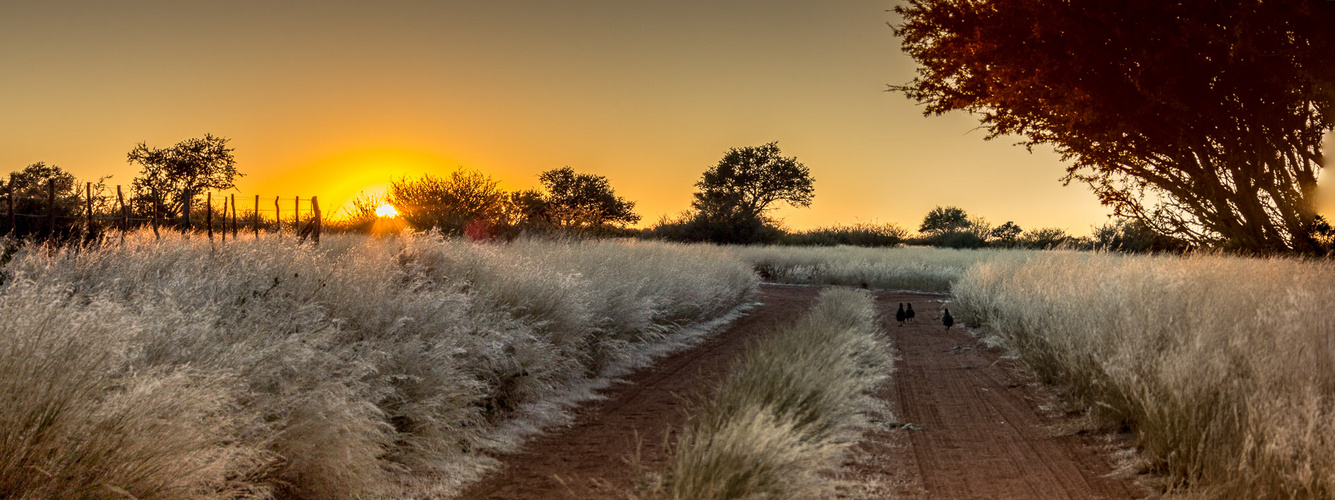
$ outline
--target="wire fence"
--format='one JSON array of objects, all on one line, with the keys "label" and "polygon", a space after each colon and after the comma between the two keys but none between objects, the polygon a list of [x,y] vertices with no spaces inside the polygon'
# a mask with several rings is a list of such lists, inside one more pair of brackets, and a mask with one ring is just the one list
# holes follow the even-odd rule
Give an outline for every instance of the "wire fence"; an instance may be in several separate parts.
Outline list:
[{"label": "wire fence", "polygon": [[185,193],[167,197],[155,190],[126,197],[123,187],[117,184],[113,195],[107,186],[100,186],[95,195],[92,183],[85,183],[82,190],[68,187],[58,191],[54,179],[47,182],[42,196],[32,194],[38,186],[28,186],[20,193],[12,176],[4,195],[4,215],[0,217],[0,233],[16,237],[53,238],[94,238],[118,231],[124,233],[148,227],[158,236],[165,230],[206,234],[211,240],[216,236],[225,242],[230,235],[235,240],[244,232],[257,239],[263,234],[280,235],[293,232],[303,240],[310,238],[315,245],[319,243],[323,220],[318,197],[242,195],[212,191],[197,194]]}]

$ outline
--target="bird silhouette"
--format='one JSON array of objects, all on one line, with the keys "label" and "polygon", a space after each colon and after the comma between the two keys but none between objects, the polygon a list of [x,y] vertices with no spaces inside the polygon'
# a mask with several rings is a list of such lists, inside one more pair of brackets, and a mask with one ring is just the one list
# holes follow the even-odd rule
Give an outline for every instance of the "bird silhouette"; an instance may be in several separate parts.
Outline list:
[{"label": "bird silhouette", "polygon": [[899,303],[899,306],[895,316],[897,321],[899,322],[899,326],[903,326],[907,316],[903,303]]},{"label": "bird silhouette", "polygon": [[944,310],[944,314],[942,318],[942,323],[948,331],[954,323],[954,319],[949,312],[948,308]]},{"label": "bird silhouette", "polygon": [[912,303],[908,303],[906,312],[905,310],[905,315],[906,319],[909,323],[913,323],[913,318],[914,320],[916,314],[912,307]]}]

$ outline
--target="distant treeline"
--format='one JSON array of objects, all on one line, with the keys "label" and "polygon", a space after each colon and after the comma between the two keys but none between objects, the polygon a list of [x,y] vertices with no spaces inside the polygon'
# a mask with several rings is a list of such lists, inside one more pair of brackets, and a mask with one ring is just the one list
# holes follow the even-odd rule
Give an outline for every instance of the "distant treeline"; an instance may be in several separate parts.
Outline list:
[{"label": "distant treeline", "polygon": [[[807,167],[792,157],[782,157],[777,143],[729,149],[718,163],[701,174],[690,210],[642,229],[628,227],[640,220],[633,202],[616,195],[607,177],[578,172],[567,166],[540,173],[538,188],[507,192],[486,173],[460,168],[445,176],[395,179],[383,196],[362,196],[353,200],[347,216],[323,217],[325,231],[383,233],[409,229],[482,240],[509,240],[524,235],[552,235],[582,237],[631,237],[682,242],[823,246],[844,245],[875,247],[914,245],[954,248],[1102,249],[1135,252],[1183,251],[1191,247],[1186,241],[1167,236],[1134,219],[1121,220],[1096,228],[1091,236],[1076,237],[1059,228],[1023,228],[1010,221],[998,225],[954,207],[938,207],[925,215],[915,234],[894,223],[861,223],[792,231],[770,215],[780,202],[807,208],[814,198],[814,181]],[[66,241],[95,240],[110,231],[146,226],[226,233],[273,231],[300,226],[321,227],[314,198],[274,198],[232,195],[237,171],[226,139],[209,135],[157,150],[140,143],[127,154],[128,161],[142,168],[127,190],[106,184],[106,178],[81,182],[58,166],[37,162],[0,180],[0,191],[5,197],[4,233],[21,238],[36,237]],[[399,215],[390,219],[376,213],[385,205],[393,206]]]},{"label": "distant treeline", "polygon": [[804,246],[828,246],[845,245],[869,247],[887,247],[910,245],[965,249],[988,248],[1106,250],[1129,252],[1180,252],[1192,248],[1186,242],[1160,234],[1134,220],[1119,219],[1095,228],[1090,236],[1072,236],[1063,229],[1055,227],[1024,229],[1010,221],[997,226],[980,217],[969,217],[965,211],[956,207],[938,207],[928,214],[916,234],[894,223],[860,223],[849,225],[834,225],[799,231],[787,230],[772,221],[761,221],[753,227],[743,228],[709,227],[686,215],[675,220],[663,219],[655,226],[636,232],[641,237],[666,240],[742,244],[770,244]]}]

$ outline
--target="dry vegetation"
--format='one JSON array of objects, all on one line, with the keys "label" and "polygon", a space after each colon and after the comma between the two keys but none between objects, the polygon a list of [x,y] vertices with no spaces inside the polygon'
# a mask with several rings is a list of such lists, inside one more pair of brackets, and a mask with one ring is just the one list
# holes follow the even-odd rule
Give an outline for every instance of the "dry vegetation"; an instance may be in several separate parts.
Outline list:
[{"label": "dry vegetation", "polygon": [[982,262],[970,269],[954,287],[957,309],[966,320],[1002,336],[1043,380],[1064,386],[1106,426],[1131,428],[1145,453],[1145,468],[1164,474],[1175,489],[1208,497],[1257,498],[1329,498],[1335,495],[1335,337],[1335,263],[1292,259],[1250,259],[1213,256],[1171,257],[1131,257],[1109,254],[1041,253],[1028,260]]},{"label": "dry vegetation", "polygon": [[754,498],[815,498],[831,491],[834,482],[827,473],[838,465],[846,448],[857,441],[868,424],[868,414],[875,406],[867,392],[888,378],[892,364],[889,348],[877,327],[872,297],[863,292],[846,289],[832,289],[822,292],[818,302],[803,319],[755,342],[713,391],[704,398],[688,423],[677,435],[667,467],[649,495],[659,498],[700,500]]},{"label": "dry vegetation", "polygon": [[1134,432],[1143,451],[1139,467],[1164,478],[1168,490],[1190,495],[1243,498],[1278,497],[1329,498],[1335,495],[1335,359],[1335,265],[1326,260],[1240,258],[1223,256],[1152,256],[1060,251],[969,251],[917,248],[897,249],[738,247],[728,249],[771,279],[784,282],[953,291],[952,311],[960,318],[1013,348],[1044,381],[1065,387],[1074,401],[1090,411],[1097,425]]},{"label": "dry vegetation", "polygon": [[[1135,431],[1148,469],[1169,478],[1171,488],[1209,497],[1335,497],[1335,335],[1335,264],[1325,261],[1204,256],[1178,257],[989,250],[727,247],[652,244],[519,242],[482,246],[424,235],[386,238],[331,236],[318,249],[276,239],[210,245],[203,238],[154,240],[140,233],[121,245],[76,250],[22,246],[0,270],[0,441],[0,498],[46,498],[77,492],[84,498],[374,497],[423,494],[428,476],[432,495],[446,494],[489,464],[482,451],[512,447],[538,424],[560,420],[566,407],[605,377],[623,372],[684,339],[681,327],[723,318],[754,293],[753,267],[776,281],[954,292],[956,316],[1004,339],[1043,380],[1065,387],[1104,426]],[[757,343],[705,401],[672,446],[675,451],[654,495],[671,498],[806,497],[829,489],[827,471],[865,422],[865,390],[887,377],[890,360],[875,331],[870,298],[854,290],[827,291],[806,319]]]},{"label": "dry vegetation", "polygon": [[515,242],[507,245],[479,245],[422,235],[386,238],[334,235],[315,248],[273,238],[212,245],[205,239],[170,236],[159,242],[141,232],[119,246],[55,249],[23,245],[4,268],[0,296],[0,443],[0,498],[163,498],[256,497],[354,498],[408,495],[402,479],[434,473],[455,482],[476,474],[486,462],[481,451],[514,445],[516,433],[561,416],[564,405],[602,377],[621,371],[681,338],[681,327],[721,318],[753,296],[755,279],[749,268],[714,249],[661,244]]},{"label": "dry vegetation", "polygon": [[726,248],[735,256],[751,264],[766,280],[784,283],[845,286],[895,290],[947,291],[966,269],[976,262],[996,259],[1021,260],[1033,253],[1022,250],[963,250],[920,247],[872,248],[846,246],[809,248],[773,246],[738,246]]}]

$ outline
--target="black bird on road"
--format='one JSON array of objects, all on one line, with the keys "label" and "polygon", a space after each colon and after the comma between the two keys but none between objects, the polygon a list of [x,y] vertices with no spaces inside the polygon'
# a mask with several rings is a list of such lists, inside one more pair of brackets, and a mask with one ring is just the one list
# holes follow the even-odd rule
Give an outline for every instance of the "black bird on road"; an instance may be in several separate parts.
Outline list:
[{"label": "black bird on road", "polygon": [[897,321],[899,322],[899,326],[903,326],[904,323],[907,317],[904,307],[904,303],[899,303],[899,307],[897,311],[895,316]]},{"label": "black bird on road", "polygon": [[906,313],[905,311],[906,319],[908,322],[912,323],[915,316],[915,312],[912,307],[912,303],[908,303]]},{"label": "black bird on road", "polygon": [[948,308],[944,310],[944,314],[942,318],[942,323],[948,331],[954,323],[954,319],[949,312]]}]

